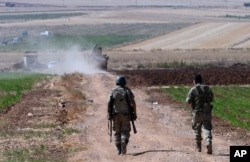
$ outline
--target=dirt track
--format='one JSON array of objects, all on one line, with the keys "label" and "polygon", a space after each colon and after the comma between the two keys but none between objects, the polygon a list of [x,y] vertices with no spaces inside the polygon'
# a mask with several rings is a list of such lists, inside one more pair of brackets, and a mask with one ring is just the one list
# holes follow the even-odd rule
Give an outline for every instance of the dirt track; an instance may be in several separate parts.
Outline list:
[{"label": "dirt track", "polygon": [[[132,88],[135,94],[138,107],[138,119],[136,122],[138,132],[135,136],[131,131],[131,139],[128,148],[128,154],[125,156],[117,156],[113,142],[109,143],[109,138],[107,130],[106,107],[107,96],[111,89],[114,85],[115,75],[107,74],[95,74],[87,76],[88,82],[83,90],[87,92],[88,99],[93,100],[93,105],[87,108],[86,117],[81,117],[82,122],[77,122],[78,127],[85,130],[85,134],[79,135],[80,141],[83,144],[88,148],[84,151],[78,152],[75,156],[71,157],[69,161],[160,161],[200,161],[204,162],[217,161],[225,162],[229,160],[229,145],[243,144],[244,142],[236,139],[232,140],[232,136],[227,133],[223,132],[226,135],[222,135],[218,120],[214,121],[214,125],[216,125],[214,132],[214,153],[212,156],[206,155],[204,146],[203,145],[204,153],[198,153],[194,151],[194,144],[192,131],[190,125],[190,117],[189,110],[185,110],[181,107],[175,109],[176,105],[167,95],[160,94],[155,91],[143,86],[142,87]],[[152,102],[159,102],[159,105],[153,105]]]}]

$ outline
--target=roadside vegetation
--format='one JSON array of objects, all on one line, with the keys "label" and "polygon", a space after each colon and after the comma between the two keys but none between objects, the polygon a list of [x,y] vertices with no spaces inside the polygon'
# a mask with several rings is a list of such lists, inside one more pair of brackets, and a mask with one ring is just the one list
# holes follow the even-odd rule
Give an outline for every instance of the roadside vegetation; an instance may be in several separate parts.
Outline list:
[{"label": "roadside vegetation", "polygon": [[33,84],[38,81],[49,75],[42,74],[20,73],[14,72],[16,73],[1,73],[0,78],[0,110],[15,103],[20,100],[23,91],[31,89]]},{"label": "roadside vegetation", "polygon": [[[80,130],[69,125],[65,125],[58,119],[67,120],[65,114],[57,106],[56,98],[59,94],[59,92],[55,90],[45,89],[39,87],[45,82],[43,81],[49,79],[54,76],[46,74],[19,72],[21,73],[14,72],[9,73],[1,73],[0,78],[0,112],[6,115],[0,115],[0,142],[1,146],[0,157],[0,161],[17,162],[23,161],[36,162],[52,161],[55,162],[67,162],[66,157],[78,151],[86,149],[84,146],[78,145],[71,146],[64,143],[66,137],[76,133],[80,133]],[[23,93],[25,93],[24,102],[20,101]],[[17,108],[14,104],[18,102],[21,106]],[[34,85],[37,83],[42,83],[37,86]],[[28,94],[24,92],[28,90]],[[27,100],[31,100],[28,103]]]},{"label": "roadside vegetation", "polygon": [[[250,87],[248,86],[232,85],[228,86],[213,86],[211,87],[213,91],[215,96],[215,100],[213,104],[213,111],[214,115],[215,115],[223,119],[224,119],[234,126],[240,127],[245,129],[250,130],[250,107],[249,109],[250,102],[249,97],[250,99]],[[185,99],[190,87],[180,86],[171,86],[168,88],[161,88],[162,91],[172,96],[174,100],[180,101],[185,104]]]}]

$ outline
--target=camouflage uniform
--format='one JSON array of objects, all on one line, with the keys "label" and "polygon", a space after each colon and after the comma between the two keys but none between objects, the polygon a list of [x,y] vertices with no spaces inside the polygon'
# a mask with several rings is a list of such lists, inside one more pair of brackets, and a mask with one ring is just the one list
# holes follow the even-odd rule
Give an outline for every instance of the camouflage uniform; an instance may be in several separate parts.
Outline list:
[{"label": "camouflage uniform", "polygon": [[188,93],[188,97],[186,98],[186,102],[191,104],[192,106],[192,127],[194,131],[195,135],[196,145],[198,151],[201,152],[201,143],[202,139],[201,132],[203,131],[204,136],[207,141],[207,153],[210,154],[212,153],[212,122],[211,124],[212,118],[212,106],[210,102],[213,102],[214,98],[213,92],[209,86],[201,84],[202,83],[196,83],[194,87],[192,87]]},{"label": "camouflage uniform", "polygon": [[113,129],[115,132],[114,136],[115,140],[115,144],[117,148],[118,154],[126,154],[126,145],[127,145],[129,141],[131,128],[130,123],[130,117],[128,108],[128,104],[125,98],[127,94],[132,107],[134,108],[133,113],[136,120],[136,106],[134,98],[134,95],[130,89],[124,86],[117,85],[117,87],[112,90],[109,96],[108,103],[108,116],[109,120],[113,120]]}]

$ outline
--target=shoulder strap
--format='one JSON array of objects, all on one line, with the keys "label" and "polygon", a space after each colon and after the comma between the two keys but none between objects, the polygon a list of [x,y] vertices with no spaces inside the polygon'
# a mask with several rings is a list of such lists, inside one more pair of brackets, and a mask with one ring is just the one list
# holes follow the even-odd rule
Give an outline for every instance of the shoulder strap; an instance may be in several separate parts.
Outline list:
[{"label": "shoulder strap", "polygon": [[200,101],[207,102],[210,100],[209,93],[204,90],[205,91],[202,91],[200,86],[196,86],[196,89],[198,93],[198,97],[202,100]]},{"label": "shoulder strap", "polygon": [[126,98],[127,104],[130,104],[130,98],[128,92],[129,94],[129,89],[125,87],[124,88],[124,89],[126,93],[124,94],[126,94]]},{"label": "shoulder strap", "polygon": [[196,86],[197,92],[198,90],[198,95],[200,95],[204,93],[201,89],[200,86]]}]

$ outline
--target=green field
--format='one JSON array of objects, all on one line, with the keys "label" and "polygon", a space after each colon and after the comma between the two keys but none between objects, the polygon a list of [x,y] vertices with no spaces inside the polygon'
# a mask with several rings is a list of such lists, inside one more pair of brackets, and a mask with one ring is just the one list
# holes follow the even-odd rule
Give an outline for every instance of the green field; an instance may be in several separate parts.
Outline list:
[{"label": "green field", "polygon": [[[249,101],[250,95],[250,87],[246,86],[232,85],[230,86],[213,86],[212,89],[214,93],[215,99],[213,103],[213,114],[217,116],[230,122],[232,125],[241,127],[250,130],[250,99]],[[178,86],[179,87],[174,86],[170,86],[170,88],[161,88],[162,91],[171,95],[174,99],[182,102],[185,103],[185,99],[189,90],[190,87]]]},{"label": "green field", "polygon": [[34,83],[40,80],[46,78],[44,77],[48,75],[41,74],[21,73],[1,73],[0,78],[0,109],[2,109],[15,103],[20,100],[23,91],[32,89],[33,82]]},{"label": "green field", "polygon": [[64,17],[68,17],[84,15],[83,13],[43,13],[39,14],[25,14],[13,15],[15,14],[11,15],[0,15],[0,20],[35,20],[44,19],[42,20],[47,19],[55,19]]},{"label": "green field", "polygon": [[[54,28],[47,27],[47,30],[53,33],[49,36],[36,36],[29,35],[20,37],[20,41],[15,43],[10,42],[6,45],[0,47],[0,51],[16,51],[39,50],[69,49],[73,46],[84,48],[91,48],[96,44],[103,47],[112,47],[120,45],[143,40],[154,37],[174,31],[188,26],[192,24],[186,23],[181,23],[159,24],[147,24],[140,23],[136,24],[113,24],[91,25],[85,25],[65,26]],[[37,17],[42,17],[42,15],[37,15]]]}]

